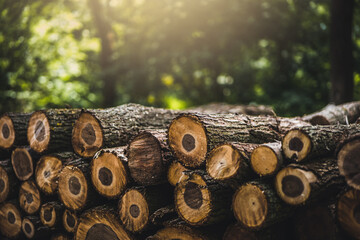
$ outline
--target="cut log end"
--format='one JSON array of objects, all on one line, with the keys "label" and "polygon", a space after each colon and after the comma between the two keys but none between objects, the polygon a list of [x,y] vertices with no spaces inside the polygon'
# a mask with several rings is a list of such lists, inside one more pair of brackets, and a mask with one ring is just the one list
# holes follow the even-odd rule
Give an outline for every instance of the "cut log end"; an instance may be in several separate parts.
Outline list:
[{"label": "cut log end", "polygon": [[66,231],[72,233],[74,233],[78,224],[78,218],[76,214],[68,209],[66,209],[63,214],[62,221],[63,219],[63,225]]},{"label": "cut log end", "polygon": [[293,205],[297,205],[305,203],[309,197],[311,192],[311,188],[310,184],[316,181],[316,176],[312,172],[290,167],[286,167],[281,170],[276,176],[275,185],[277,192],[281,199],[287,203]]},{"label": "cut log end", "polygon": [[340,224],[345,231],[350,235],[355,238],[358,238],[360,235],[360,192],[359,190],[351,189],[342,194],[338,201],[337,206],[337,217]]},{"label": "cut log end", "polygon": [[29,180],[27,181],[22,183],[20,187],[19,196],[19,201],[21,209],[22,209],[28,214],[33,214],[39,210],[41,204],[40,193],[36,185],[33,181]]},{"label": "cut log end", "polygon": [[8,116],[5,115],[0,118],[0,148],[7,149],[11,148],[13,146],[15,139],[15,132],[12,120],[10,120],[12,119]]},{"label": "cut log end", "polygon": [[240,153],[236,148],[229,144],[225,144],[217,147],[212,150],[209,155],[206,162],[206,169],[208,174],[213,178],[219,180],[224,180],[233,177],[237,172],[239,168],[241,161],[245,161]]},{"label": "cut log end", "polygon": [[345,144],[341,149],[338,154],[338,162],[339,170],[341,175],[345,176],[345,177],[347,184],[358,190],[360,190],[360,164],[359,166],[360,158],[360,139],[356,137],[356,139]]},{"label": "cut log end", "polygon": [[209,191],[206,187],[206,183],[199,174],[192,174],[190,178],[186,181],[178,183],[175,189],[175,204],[177,211],[183,220],[192,225],[201,225],[209,217],[211,209],[211,196]]},{"label": "cut log end", "polygon": [[40,211],[40,219],[43,225],[44,225],[51,228],[58,224],[58,223],[59,215],[58,217],[59,211],[57,210],[61,208],[61,206],[59,203],[55,202],[49,202],[42,205]]},{"label": "cut log end", "polygon": [[324,116],[318,115],[313,116],[310,120],[309,118],[309,122],[313,125],[329,125],[331,124]]},{"label": "cut log end", "polygon": [[261,227],[266,219],[268,212],[268,203],[267,198],[265,194],[259,186],[250,183],[245,185],[244,185],[239,188],[234,195],[233,200],[232,207],[235,216],[237,220],[245,226],[249,228],[257,228]]},{"label": "cut log end", "polygon": [[80,219],[78,227],[76,231],[75,238],[77,240],[96,240],[100,239],[105,240],[130,240],[131,238],[114,215],[108,211],[92,210],[82,215],[81,219]]},{"label": "cut log end", "polygon": [[168,228],[164,228],[158,231],[151,239],[156,240],[204,240],[207,238],[204,238],[198,234],[197,234],[192,231],[185,229],[174,227],[166,227]]},{"label": "cut log end", "polygon": [[203,126],[196,116],[190,115],[185,115],[174,119],[170,124],[168,133],[169,145],[172,150],[181,163],[189,167],[197,167],[201,165],[205,160],[206,155],[207,151],[207,139],[204,127]]},{"label": "cut log end", "polygon": [[11,186],[9,185],[13,183],[11,183],[9,182],[9,178],[8,174],[2,166],[0,166],[0,203],[6,200],[9,194]]},{"label": "cut log end", "polygon": [[22,230],[24,234],[28,239],[32,239],[35,235],[36,230],[34,224],[33,225],[32,221],[25,217],[22,221],[22,226],[21,224]]},{"label": "cut log end", "polygon": [[126,170],[124,165],[122,161],[115,155],[112,153],[103,152],[98,156],[93,159],[91,169],[91,176],[92,182],[96,190],[102,195],[109,198],[113,198],[119,196],[124,190],[128,182],[128,178]]},{"label": "cut log end", "polygon": [[16,238],[21,232],[21,225],[22,221],[19,209],[12,203],[9,202],[4,204],[0,207],[0,231],[3,236],[10,238]]},{"label": "cut log end", "polygon": [[188,170],[188,169],[181,165],[181,163],[175,161],[169,166],[168,171],[167,178],[169,183],[173,186],[176,186],[177,183],[180,182],[186,178],[186,175],[183,173]]},{"label": "cut log end", "polygon": [[18,179],[24,181],[29,179],[33,174],[33,160],[31,156],[26,148],[17,148],[12,152],[11,161],[14,172]]},{"label": "cut log end", "polygon": [[87,199],[88,189],[88,184],[86,179],[84,175],[79,168],[69,165],[64,167],[59,176],[58,190],[60,198],[66,207],[72,210],[78,210],[84,207],[86,203]]},{"label": "cut log end", "polygon": [[72,134],[72,145],[75,152],[81,156],[86,157],[91,157],[102,147],[103,143],[103,134],[102,129],[98,121],[94,116],[86,112],[84,112],[80,114],[80,116],[75,122]]},{"label": "cut log end", "polygon": [[29,121],[27,133],[27,138],[31,148],[35,151],[39,153],[41,153],[47,150],[50,140],[50,126],[49,121],[45,114],[41,111],[37,111],[32,114]]},{"label": "cut log end", "polygon": [[160,145],[159,140],[150,133],[148,132],[142,132],[132,139],[129,145],[128,152],[128,163],[131,175],[135,182],[141,185],[155,185],[160,183],[164,178],[165,169],[163,165],[162,152]]},{"label": "cut log end", "polygon": [[276,153],[274,149],[269,146],[265,145],[261,145],[255,149],[254,150],[251,155],[250,161],[252,169],[259,175],[262,176],[270,176],[276,173],[279,169],[282,163],[281,152]]},{"label": "cut log end", "polygon": [[149,211],[148,204],[143,194],[135,189],[129,189],[123,196],[119,202],[119,207],[118,205],[120,219],[127,230],[132,232],[136,232],[141,231],[145,227],[149,220]]},{"label": "cut log end", "polygon": [[47,194],[51,195],[55,193],[57,189],[58,185],[58,177],[60,172],[62,168],[62,161],[56,157],[50,156],[43,156],[39,161],[36,168],[35,172],[35,176],[36,182],[40,189],[42,191]]},{"label": "cut log end", "polygon": [[311,139],[304,133],[299,130],[290,130],[284,137],[282,142],[282,146],[283,152],[286,158],[299,162],[306,158],[310,152],[312,147]]}]

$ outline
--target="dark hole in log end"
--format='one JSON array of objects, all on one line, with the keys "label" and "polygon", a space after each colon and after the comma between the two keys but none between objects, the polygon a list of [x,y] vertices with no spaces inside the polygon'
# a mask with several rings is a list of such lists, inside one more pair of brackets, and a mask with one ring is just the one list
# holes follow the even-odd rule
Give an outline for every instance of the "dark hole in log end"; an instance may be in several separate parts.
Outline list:
[{"label": "dark hole in log end", "polygon": [[134,204],[133,203],[130,207],[130,214],[133,218],[137,218],[140,214],[140,210],[138,206]]},{"label": "dark hole in log end", "polygon": [[44,217],[45,221],[49,222],[50,220],[51,222],[52,216],[52,208],[48,208],[44,210]]},{"label": "dark hole in log end", "polygon": [[3,179],[0,179],[0,193],[4,191],[5,187],[5,183]]},{"label": "dark hole in log end", "polygon": [[33,202],[33,195],[30,193],[25,193],[25,198],[27,203],[30,204]]},{"label": "dark hole in log end", "polygon": [[24,228],[27,233],[30,234],[32,232],[32,228],[30,224],[29,223],[25,223],[25,224]]},{"label": "dark hole in log end", "polygon": [[290,150],[300,152],[303,148],[303,142],[297,137],[295,137],[291,139],[289,143],[289,148]]},{"label": "dark hole in log end", "polygon": [[190,182],[186,184],[184,194],[184,198],[185,202],[190,208],[194,209],[198,209],[202,206],[203,202],[203,199],[201,190],[197,184],[192,182]]},{"label": "dark hole in log end", "polygon": [[73,176],[71,177],[70,178],[68,183],[69,185],[69,189],[72,194],[77,195],[80,193],[81,185],[78,178],[74,176]]},{"label": "dark hole in log end", "polygon": [[183,147],[185,150],[189,152],[193,150],[194,148],[195,150],[195,139],[192,135],[188,134],[186,134],[183,136],[182,143]]},{"label": "dark hole in log end", "polygon": [[91,123],[89,123],[82,129],[81,134],[81,136],[85,142],[86,144],[91,145],[95,143],[96,139],[95,131]]},{"label": "dark hole in log end", "polygon": [[50,175],[50,171],[46,170],[48,171],[44,171],[43,176],[44,174],[44,178],[48,178]]},{"label": "dark hole in log end", "polygon": [[5,123],[4,122],[2,129],[2,134],[5,139],[9,138],[10,134],[10,130],[7,124]]},{"label": "dark hole in log end", "polygon": [[15,222],[15,216],[13,212],[8,212],[8,214],[7,218],[9,223],[14,224]]},{"label": "dark hole in log end", "polygon": [[286,175],[282,180],[282,190],[283,192],[286,196],[294,198],[300,196],[304,190],[304,185],[300,178],[296,177],[298,176],[290,175]]},{"label": "dark hole in log end", "polygon": [[97,239],[106,240],[119,240],[119,239],[114,231],[110,227],[106,225],[101,223],[96,223],[98,224],[95,224],[90,228],[86,234],[85,240],[99,240]]},{"label": "dark hole in log end", "polygon": [[111,171],[107,168],[106,167],[102,167],[99,171],[99,179],[102,184],[106,186],[110,186],[113,180],[113,175]]},{"label": "dark hole in log end", "polygon": [[67,213],[66,216],[66,221],[67,225],[71,228],[75,227],[75,219],[71,214]]}]

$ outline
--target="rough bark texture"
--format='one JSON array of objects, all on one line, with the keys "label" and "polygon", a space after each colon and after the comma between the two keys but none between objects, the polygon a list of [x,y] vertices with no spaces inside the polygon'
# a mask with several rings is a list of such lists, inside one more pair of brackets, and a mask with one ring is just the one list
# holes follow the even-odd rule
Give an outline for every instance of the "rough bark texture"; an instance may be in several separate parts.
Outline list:
[{"label": "rough bark texture", "polygon": [[27,239],[49,239],[50,237],[51,232],[49,228],[47,226],[43,226],[39,217],[40,216],[25,216],[22,222],[22,230]]},{"label": "rough bark texture", "polygon": [[19,181],[16,176],[13,170],[10,159],[6,160],[1,160],[0,163],[0,203],[5,201],[8,199],[12,199],[17,197],[18,193],[19,185],[20,187]]},{"label": "rough bark texture", "polygon": [[[31,115],[30,113],[7,113],[2,116],[2,118],[6,116],[9,117],[13,126],[8,126],[9,131],[9,138],[10,142],[4,142],[0,141],[0,148],[7,149],[11,149],[15,147],[23,146],[28,145],[26,134],[27,130],[27,126]],[[2,126],[2,135],[3,137],[7,135],[8,135],[8,134],[4,132],[6,127]]]},{"label": "rough bark texture", "polygon": [[275,116],[275,114],[271,106],[259,105],[234,105],[223,103],[213,103],[209,104],[187,109],[187,111],[194,112],[199,112],[205,114],[238,114],[255,115],[253,116],[262,115],[266,115]]}]

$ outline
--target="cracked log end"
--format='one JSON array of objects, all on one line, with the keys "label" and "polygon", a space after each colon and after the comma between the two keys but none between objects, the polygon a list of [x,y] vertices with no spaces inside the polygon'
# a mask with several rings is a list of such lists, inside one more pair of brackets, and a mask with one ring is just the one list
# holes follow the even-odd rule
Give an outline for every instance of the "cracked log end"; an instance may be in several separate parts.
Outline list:
[{"label": "cracked log end", "polygon": [[109,198],[113,198],[119,196],[125,189],[128,182],[128,178],[126,170],[124,165],[122,161],[115,154],[111,153],[104,152],[99,155],[92,160],[91,169],[91,177],[93,185],[98,192],[102,195]]},{"label": "cracked log end", "polygon": [[15,130],[11,118],[8,116],[5,115],[0,118],[0,148],[8,149],[11,148],[15,140]]},{"label": "cracked log end", "polygon": [[41,204],[40,193],[36,185],[32,180],[28,180],[28,181],[22,183],[20,187],[19,194],[19,201],[21,209],[22,209],[28,214],[33,214],[39,210]]},{"label": "cracked log end", "polygon": [[21,232],[21,225],[22,221],[19,209],[12,203],[4,203],[0,208],[0,231],[3,236],[10,238],[16,238]]},{"label": "cracked log end", "polygon": [[0,203],[6,200],[9,194],[11,186],[9,185],[14,184],[9,182],[9,178],[8,174],[2,166],[0,166]]},{"label": "cracked log end", "polygon": [[79,155],[83,157],[91,157],[102,147],[103,143],[103,134],[102,129],[98,121],[94,116],[86,112],[82,112],[80,116],[75,122],[73,129],[72,136],[72,145],[75,152]]},{"label": "cracked log end", "polygon": [[280,198],[287,203],[293,205],[297,205],[305,203],[309,197],[311,193],[311,188],[310,184],[317,180],[315,175],[310,171],[305,171],[301,169],[289,167],[285,167],[276,176],[275,183],[275,187]]},{"label": "cracked log end", "polygon": [[78,224],[78,217],[75,213],[75,212],[70,211],[69,209],[65,209],[64,213],[62,218],[63,224],[64,227],[67,232],[74,233]]},{"label": "cracked log end", "polygon": [[86,203],[87,199],[88,191],[88,184],[86,179],[83,173],[79,168],[69,165],[65,166],[59,175],[58,187],[59,197],[66,207],[72,210],[78,210],[84,207]]},{"label": "cracked log end", "polygon": [[120,219],[126,229],[132,232],[136,232],[140,231],[145,227],[149,220],[149,209],[148,204],[143,194],[135,189],[129,189],[123,196],[119,202],[118,206]]},{"label": "cracked log end", "polygon": [[266,219],[268,212],[268,203],[267,198],[264,192],[257,186],[250,183],[242,186],[238,189],[234,195],[232,204],[232,208],[236,219],[240,222],[245,226],[249,228],[257,228],[261,226]]},{"label": "cracked log end", "polygon": [[360,139],[358,138],[356,139],[351,141],[344,145],[341,149],[338,154],[338,163],[340,174],[345,177],[347,184],[354,188],[358,190],[360,190],[360,167],[359,163],[360,159]]},{"label": "cracked log end", "polygon": [[188,170],[188,169],[181,165],[182,164],[176,161],[175,161],[173,162],[172,162],[168,169],[167,177],[168,181],[172,186],[176,186],[177,183],[182,181],[185,179],[187,179],[187,175],[183,173]]},{"label": "cracked log end", "polygon": [[340,224],[345,231],[349,234],[355,238],[358,238],[360,235],[360,191],[353,189],[351,189],[342,194],[337,203],[337,218]]},{"label": "cracked log end", "polygon": [[76,231],[75,238],[73,239],[80,240],[99,240],[97,239],[106,240],[130,240],[131,238],[126,231],[125,231],[115,215],[113,215],[110,211],[100,210],[95,209],[85,213],[80,219],[78,227]]},{"label": "cracked log end", "polygon": [[225,144],[219,146],[215,148],[210,152],[206,162],[206,169],[208,174],[213,178],[217,180],[224,180],[232,177],[237,174],[237,172],[240,166],[241,161],[245,161],[240,153],[236,148],[229,144]]},{"label": "cracked log end", "polygon": [[158,231],[151,239],[154,240],[170,240],[168,239],[175,240],[206,240],[206,238],[204,238],[197,234],[189,230],[175,227],[167,227]]},{"label": "cracked log end", "polygon": [[284,137],[282,142],[282,146],[283,152],[286,158],[299,162],[306,158],[309,154],[311,150],[312,146],[311,143],[311,139],[304,133],[299,130],[289,130]]},{"label": "cracked log end", "polygon": [[39,153],[41,153],[47,150],[50,140],[50,127],[48,119],[44,113],[40,111],[37,111],[32,114],[29,121],[27,132],[27,138],[31,148],[35,151]]},{"label": "cracked log end", "polygon": [[32,221],[25,217],[22,221],[22,223],[21,227],[24,234],[28,239],[32,239],[35,235],[36,231],[34,224],[33,225]]},{"label": "cracked log end", "polygon": [[175,189],[175,203],[176,209],[180,217],[188,223],[192,225],[201,225],[209,217],[211,210],[211,195],[209,191],[206,187],[206,183],[199,174],[193,174],[190,178],[185,181],[178,183]]},{"label": "cracked log end", "polygon": [[47,194],[51,195],[55,193],[57,189],[58,185],[58,177],[63,166],[61,160],[56,157],[52,156],[43,156],[39,161],[37,164],[35,172],[35,176],[36,182],[40,189],[42,191]]},{"label": "cracked log end", "polygon": [[251,155],[250,161],[252,169],[259,175],[262,176],[270,176],[275,174],[279,169],[282,163],[281,146],[280,142],[279,144],[265,145],[260,145],[259,147],[255,148]]},{"label": "cracked log end", "polygon": [[169,145],[175,155],[182,164],[188,167],[197,167],[201,165],[205,160],[207,152],[207,139],[204,127],[203,126],[196,116],[188,115],[173,119],[169,127],[168,134]]},{"label": "cracked log end", "polygon": [[12,152],[11,161],[14,172],[18,179],[24,181],[29,179],[33,174],[33,160],[26,148],[17,148]]}]

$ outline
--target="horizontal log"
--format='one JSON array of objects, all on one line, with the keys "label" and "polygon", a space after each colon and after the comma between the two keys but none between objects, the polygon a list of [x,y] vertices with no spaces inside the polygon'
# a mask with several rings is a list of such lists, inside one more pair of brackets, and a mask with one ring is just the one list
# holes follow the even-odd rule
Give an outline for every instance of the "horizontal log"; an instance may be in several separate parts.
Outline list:
[{"label": "horizontal log", "polygon": [[172,162],[168,169],[167,177],[168,181],[172,186],[176,186],[177,183],[181,181],[185,175],[184,172],[189,171],[189,169],[188,169],[181,164],[181,163],[177,161],[173,161],[175,162]]},{"label": "horizontal log", "polygon": [[198,112],[205,114],[243,114],[256,116],[261,115],[268,115],[275,116],[275,114],[271,106],[259,105],[235,105],[223,103],[211,103],[209,104],[203,105],[187,109],[187,111],[194,112]]},{"label": "horizontal log", "polygon": [[181,227],[167,227],[162,229],[161,229],[154,235],[147,238],[145,239],[148,240],[157,240],[174,239],[203,240],[208,240],[207,236],[203,236],[195,231],[189,228]]},{"label": "horizontal log", "polygon": [[64,233],[59,232],[57,233],[52,234],[52,235],[50,239],[51,240],[70,240],[74,238],[71,235]]},{"label": "horizontal log", "polygon": [[0,231],[3,236],[7,237],[12,239],[21,238],[22,233],[21,228],[22,218],[20,212],[20,208],[18,207],[17,200],[13,200],[3,203],[0,207]]},{"label": "horizontal log", "polygon": [[260,176],[262,177],[271,176],[275,175],[281,167],[283,163],[283,158],[282,153],[281,142],[276,142],[264,144],[263,144],[255,148],[251,154],[250,162],[251,167],[254,171],[256,173]]},{"label": "horizontal log", "polygon": [[19,182],[13,170],[10,159],[6,159],[8,160],[1,160],[0,163],[0,203],[5,201],[8,199],[12,199],[18,197]]},{"label": "horizontal log", "polygon": [[24,181],[28,180],[33,174],[34,170],[34,163],[39,159],[39,155],[31,149],[28,147],[19,147],[21,148],[16,148],[12,153],[11,160],[12,166],[15,174],[19,180]]},{"label": "horizontal log", "polygon": [[71,233],[75,233],[77,227],[79,223],[79,217],[76,212],[72,211],[68,209],[65,209],[62,218],[62,222],[64,227],[67,232]]},{"label": "horizontal log", "polygon": [[33,180],[29,180],[24,182],[20,185],[19,196],[20,207],[25,213],[30,214],[34,214],[40,209],[41,201],[40,193],[34,181]]},{"label": "horizontal log", "polygon": [[52,229],[58,229],[62,227],[62,217],[64,209],[64,205],[59,202],[55,201],[51,201],[53,202],[48,202],[41,205],[40,214],[40,219],[43,225],[48,227]]},{"label": "horizontal log", "polygon": [[28,145],[26,135],[28,122],[30,118],[31,113],[7,113],[2,115],[0,119],[0,148],[5,149],[11,149],[15,147],[23,146]]},{"label": "horizontal log", "polygon": [[43,226],[39,217],[40,216],[27,216],[23,218],[22,223],[22,230],[24,234],[27,239],[49,239],[50,237],[51,232],[49,228],[45,226]]}]

